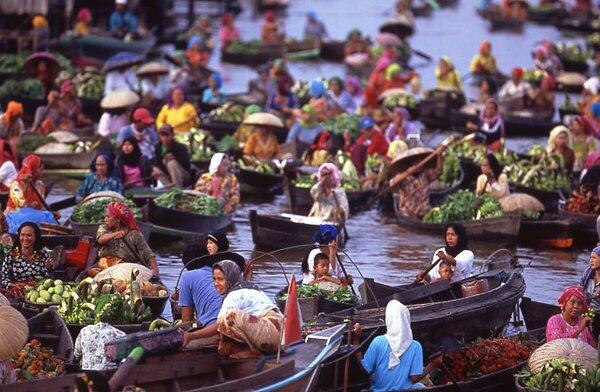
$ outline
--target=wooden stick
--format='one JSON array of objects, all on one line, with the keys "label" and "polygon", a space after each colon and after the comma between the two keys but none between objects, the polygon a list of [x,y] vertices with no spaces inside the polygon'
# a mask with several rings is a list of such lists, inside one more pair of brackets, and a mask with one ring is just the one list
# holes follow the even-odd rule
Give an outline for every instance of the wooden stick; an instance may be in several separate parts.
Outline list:
[{"label": "wooden stick", "polygon": [[[47,211],[52,212],[50,208],[46,202],[44,197],[41,196],[35,185],[34,181],[30,179],[29,181],[29,185],[33,187],[34,192],[44,207]],[[57,218],[53,215],[53,217],[55,221],[59,226],[60,224],[60,223]]]}]

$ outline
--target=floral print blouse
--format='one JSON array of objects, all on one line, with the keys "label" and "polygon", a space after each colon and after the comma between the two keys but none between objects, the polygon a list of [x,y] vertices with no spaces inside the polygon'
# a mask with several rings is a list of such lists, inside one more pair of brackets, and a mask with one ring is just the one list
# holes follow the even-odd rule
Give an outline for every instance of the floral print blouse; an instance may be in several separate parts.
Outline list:
[{"label": "floral print blouse", "polygon": [[211,196],[222,202],[224,204],[229,203],[234,210],[240,202],[240,187],[237,178],[234,174],[229,173],[224,177],[218,177],[209,173],[204,173],[198,180],[195,186],[195,190]]},{"label": "floral print blouse", "polygon": [[[111,240],[106,244],[99,247],[98,254],[99,257],[113,256],[119,258],[128,263],[139,263],[138,259],[131,251],[125,242],[125,240],[140,257],[144,263],[145,266],[150,267],[150,260],[155,258],[155,255],[146,242],[142,234],[139,230],[131,230],[126,233],[124,238]],[[112,232],[103,224],[99,226],[96,237],[96,241],[103,235]]]},{"label": "floral print blouse", "polygon": [[50,271],[46,266],[46,261],[50,258],[48,249],[43,248],[39,251],[35,251],[31,260],[26,260],[19,249],[15,247],[8,255],[0,270],[0,286],[6,288],[13,282],[25,281],[41,277],[46,277],[50,275]]},{"label": "floral print blouse", "polygon": [[117,367],[116,363],[109,361],[105,354],[105,343],[126,336],[124,332],[106,323],[101,322],[94,325],[87,326],[82,329],[75,342],[74,353],[75,357],[81,361],[81,366],[82,370],[104,370],[113,369]]}]

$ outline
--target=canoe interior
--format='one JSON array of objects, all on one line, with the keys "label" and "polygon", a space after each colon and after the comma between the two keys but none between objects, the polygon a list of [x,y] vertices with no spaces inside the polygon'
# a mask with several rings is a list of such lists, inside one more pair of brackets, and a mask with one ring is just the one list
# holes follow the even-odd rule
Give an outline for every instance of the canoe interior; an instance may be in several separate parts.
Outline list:
[{"label": "canoe interior", "polygon": [[76,153],[48,154],[38,154],[44,163],[44,167],[50,169],[85,169],[89,168],[90,163],[96,154],[97,152],[92,150],[91,151]]},{"label": "canoe interior", "polygon": [[[312,197],[310,194],[310,188],[303,188],[295,186],[289,179],[284,182],[284,192],[292,213],[304,215],[309,213],[313,203]],[[367,206],[365,205],[374,194],[374,190],[368,190],[364,191],[346,191],[351,215],[364,209]]]},{"label": "canoe interior", "polygon": [[250,194],[273,195],[281,193],[283,185],[283,175],[279,174],[274,174],[262,173],[251,170],[248,170],[240,168],[236,175],[238,179],[242,193]]},{"label": "canoe interior", "polygon": [[46,234],[42,234],[42,245],[50,249],[53,249],[58,246],[62,246],[66,249],[72,249],[76,247],[81,237],[82,236],[74,234],[72,235],[64,235]]},{"label": "canoe interior", "polygon": [[56,356],[60,357],[68,363],[72,363],[74,351],[73,340],[67,327],[55,308],[49,308],[28,320],[29,332],[29,340],[36,339],[42,343],[42,346],[51,348]]},{"label": "canoe interior", "polygon": [[560,313],[560,307],[554,304],[550,304],[534,301],[528,297],[523,297],[521,300],[520,307],[523,317],[523,319],[528,330],[531,329],[545,328],[549,318]]},{"label": "canoe interior", "polygon": [[[114,325],[114,327],[126,333],[126,334],[130,334],[138,332],[147,331],[151,322],[143,322],[145,323],[138,324],[118,325]],[[66,326],[74,342],[81,331],[86,325],[76,324],[71,324],[67,323]]]},{"label": "canoe interior", "polygon": [[558,206],[561,199],[561,193],[566,194],[570,193],[566,190],[553,190],[555,191],[540,190],[525,186],[513,183],[510,183],[511,192],[515,192],[528,194],[534,197],[540,201],[544,206],[546,212],[554,213],[558,211]]},{"label": "canoe interior", "polygon": [[218,217],[212,216],[206,216],[167,208],[156,205],[153,200],[149,200],[148,205],[148,221],[153,224],[182,231],[199,234],[225,230],[232,223],[232,214]]}]

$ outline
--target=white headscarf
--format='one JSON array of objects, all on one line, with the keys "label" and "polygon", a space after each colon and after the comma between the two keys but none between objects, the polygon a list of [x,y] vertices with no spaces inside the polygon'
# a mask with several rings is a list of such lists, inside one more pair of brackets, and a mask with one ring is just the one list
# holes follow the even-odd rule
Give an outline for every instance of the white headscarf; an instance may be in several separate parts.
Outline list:
[{"label": "white headscarf", "polygon": [[388,370],[396,366],[400,363],[400,358],[412,343],[413,337],[410,322],[410,313],[407,307],[396,300],[391,300],[387,305],[385,314],[385,318],[387,333],[384,335],[391,348],[388,365]]},{"label": "white headscarf", "polygon": [[211,158],[210,164],[209,167],[209,173],[214,175],[217,171],[221,163],[226,156],[224,153],[215,153]]}]

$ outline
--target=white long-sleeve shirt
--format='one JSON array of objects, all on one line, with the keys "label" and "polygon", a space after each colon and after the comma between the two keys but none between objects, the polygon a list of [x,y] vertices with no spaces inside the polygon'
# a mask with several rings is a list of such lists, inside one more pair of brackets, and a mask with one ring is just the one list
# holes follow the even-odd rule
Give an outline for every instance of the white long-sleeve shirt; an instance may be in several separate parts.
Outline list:
[{"label": "white long-sleeve shirt", "polygon": [[108,72],[105,79],[105,83],[104,96],[113,91],[124,90],[137,91],[139,88],[139,82],[135,73],[132,69],[129,69],[123,73],[115,71]]},{"label": "white long-sleeve shirt", "polygon": [[[454,257],[456,265],[453,269],[454,274],[452,280],[454,282],[459,281],[468,277],[472,274],[474,255],[472,251],[468,250],[464,250]],[[435,267],[429,272],[429,276],[434,280],[440,278],[439,269],[439,264]],[[438,249],[434,252],[432,260],[432,264],[438,259],[437,254],[440,250],[446,254],[444,247]]]}]

